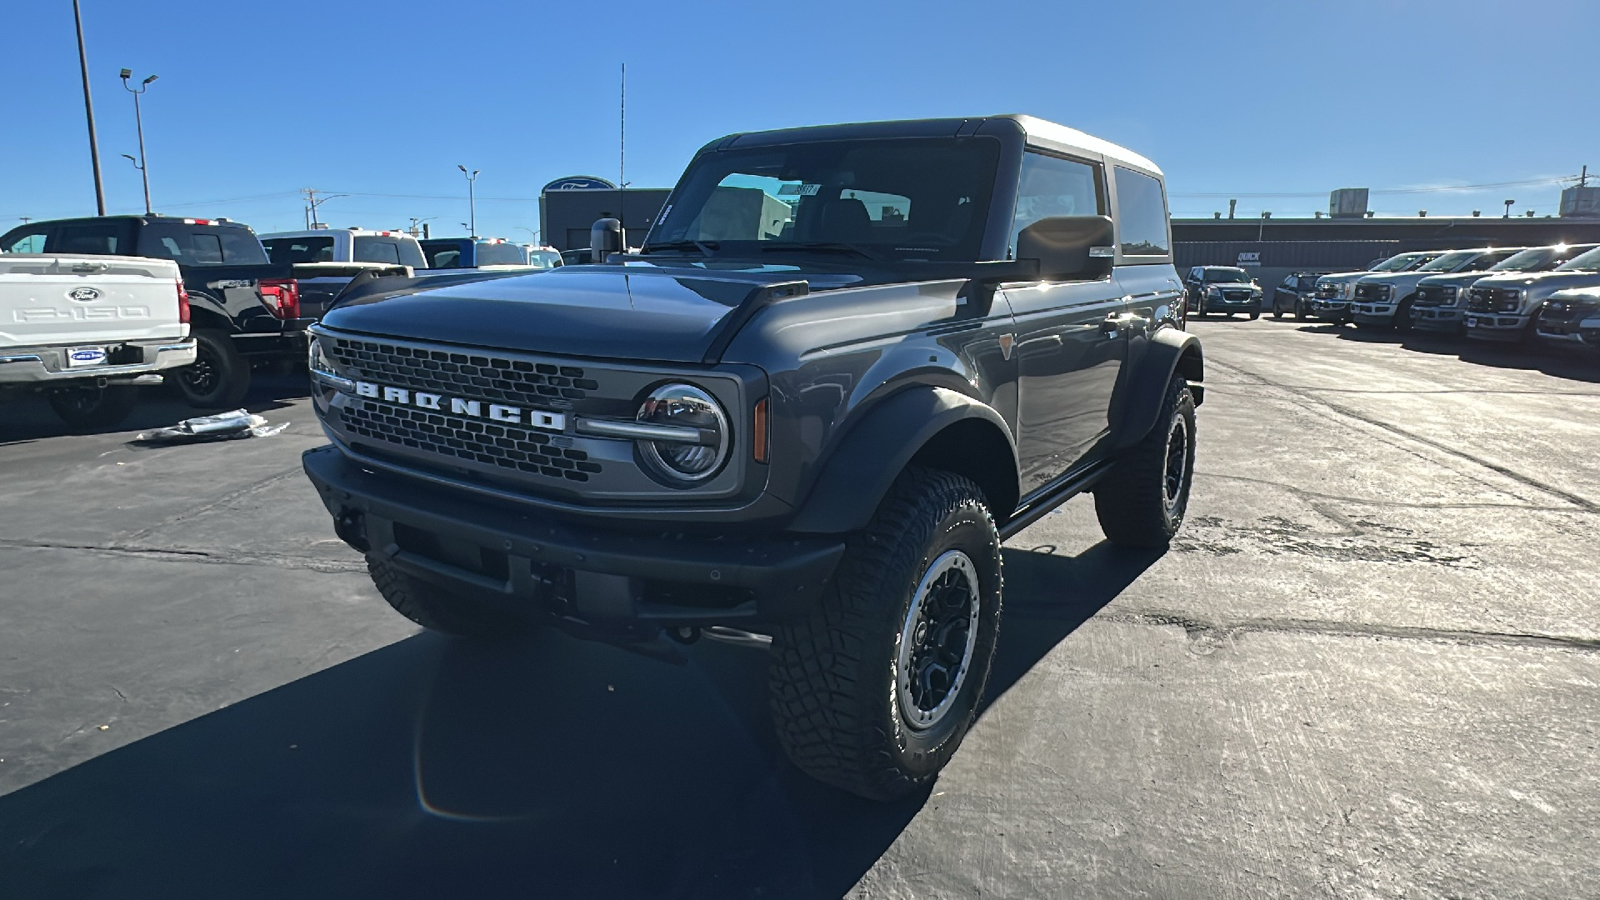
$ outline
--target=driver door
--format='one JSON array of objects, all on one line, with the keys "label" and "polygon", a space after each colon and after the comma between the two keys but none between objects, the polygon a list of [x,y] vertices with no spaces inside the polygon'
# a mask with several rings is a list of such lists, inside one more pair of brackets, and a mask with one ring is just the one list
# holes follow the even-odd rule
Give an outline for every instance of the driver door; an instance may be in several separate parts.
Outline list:
[{"label": "driver door", "polygon": [[[1003,293],[1014,315],[1016,330],[1014,354],[1018,365],[1018,449],[1023,495],[1034,493],[1071,470],[1108,431],[1112,398],[1127,352],[1127,330],[1117,326],[1125,312],[1124,300],[1113,278],[1055,283],[1006,284]],[[1079,216],[1105,213],[1103,167],[1098,163],[1029,151],[1024,156],[1012,237],[1032,222],[1051,216]]]}]

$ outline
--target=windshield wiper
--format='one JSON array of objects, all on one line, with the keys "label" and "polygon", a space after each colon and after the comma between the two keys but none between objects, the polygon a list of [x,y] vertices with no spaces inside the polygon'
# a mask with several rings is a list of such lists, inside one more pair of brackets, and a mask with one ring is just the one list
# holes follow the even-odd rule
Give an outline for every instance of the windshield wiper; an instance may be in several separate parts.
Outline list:
[{"label": "windshield wiper", "polygon": [[719,246],[719,242],[713,241],[709,242],[689,239],[662,241],[648,244],[641,248],[641,253],[645,254],[660,250],[695,250],[709,258]]},{"label": "windshield wiper", "polygon": [[869,260],[880,261],[884,258],[880,255],[853,244],[833,242],[781,241],[768,241],[760,243],[762,252],[807,251],[854,254]]}]

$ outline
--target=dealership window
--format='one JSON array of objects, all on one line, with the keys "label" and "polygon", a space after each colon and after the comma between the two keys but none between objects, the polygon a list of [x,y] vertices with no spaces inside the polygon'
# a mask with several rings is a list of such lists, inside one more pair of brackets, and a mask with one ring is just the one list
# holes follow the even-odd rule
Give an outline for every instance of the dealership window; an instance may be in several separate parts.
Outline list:
[{"label": "dealership window", "polygon": [[1029,151],[1023,156],[1017,202],[1010,244],[1014,250],[1018,233],[1042,218],[1064,216],[1090,216],[1102,214],[1104,210],[1103,192],[1099,175],[1099,167],[1093,164]]},{"label": "dealership window", "polygon": [[1117,225],[1121,252],[1128,256],[1168,256],[1169,244],[1166,206],[1161,182],[1153,177],[1117,166],[1115,172],[1118,207]]}]

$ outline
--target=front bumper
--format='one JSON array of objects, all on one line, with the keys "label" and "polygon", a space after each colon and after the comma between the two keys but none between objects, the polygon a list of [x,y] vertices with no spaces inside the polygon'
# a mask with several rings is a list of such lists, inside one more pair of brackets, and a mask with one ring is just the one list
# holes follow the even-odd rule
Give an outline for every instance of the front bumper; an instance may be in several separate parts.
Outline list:
[{"label": "front bumper", "polygon": [[1454,332],[1460,331],[1464,326],[1465,311],[1461,308],[1437,306],[1414,306],[1411,312],[1412,327],[1420,330]]},{"label": "front bumper", "polygon": [[1335,300],[1315,299],[1310,302],[1310,311],[1313,317],[1324,321],[1339,322],[1349,321],[1351,316],[1350,308],[1351,304],[1349,300]]},{"label": "front bumper", "polygon": [[842,539],[775,534],[742,536],[734,528],[705,533],[640,532],[572,523],[538,511],[497,504],[398,476],[369,471],[330,446],[304,452],[303,467],[335,521],[335,531],[356,549],[385,556],[398,568],[451,592],[472,597],[531,618],[546,618],[599,635],[629,639],[655,636],[663,628],[716,625],[748,626],[793,619],[811,608],[830,579],[845,549]]},{"label": "front bumper", "polygon": [[[0,351],[0,384],[23,385],[44,385],[102,378],[114,380],[132,378],[195,363],[196,345],[194,339],[98,343],[86,340],[83,344],[9,348]],[[69,351],[85,345],[106,347],[109,361],[103,365],[68,368],[66,358]]]},{"label": "front bumper", "polygon": [[1262,306],[1261,298],[1255,298],[1247,300],[1228,300],[1209,296],[1201,299],[1201,309],[1204,314],[1219,313],[1260,313]]},{"label": "front bumper", "polygon": [[1465,330],[1468,337],[1476,339],[1507,342],[1520,341],[1527,333],[1531,316],[1514,314],[1468,312],[1465,317]]},{"label": "front bumper", "polygon": [[1398,305],[1391,302],[1384,302],[1378,303],[1365,302],[1361,303],[1353,303],[1350,308],[1350,315],[1354,322],[1361,324],[1388,324],[1393,321]]}]

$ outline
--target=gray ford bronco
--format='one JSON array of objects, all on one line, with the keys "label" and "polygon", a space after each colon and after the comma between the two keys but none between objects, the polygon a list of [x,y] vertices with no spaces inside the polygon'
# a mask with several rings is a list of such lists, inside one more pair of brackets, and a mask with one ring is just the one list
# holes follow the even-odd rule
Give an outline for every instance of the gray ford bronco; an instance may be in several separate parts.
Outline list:
[{"label": "gray ford bronco", "polygon": [[316,328],[310,359],[315,406],[331,445],[306,452],[303,463],[343,539],[365,555],[375,585],[396,610],[429,629],[488,640],[540,621],[586,637],[646,646],[708,634],[770,644],[770,705],[782,746],[804,772],[860,795],[887,800],[927,785],[948,761],[977,716],[999,634],[1003,542],[1075,494],[1091,491],[1105,536],[1121,546],[1164,547],[1182,523],[1190,491],[1203,360],[1197,339],[1176,327],[1182,314],[1160,169],[1132,152],[1038,118],[1004,116],[828,126],[735,135],[709,143],[692,160],[637,254],[624,254],[614,219],[595,223],[594,264],[457,281],[376,279],[347,292]]}]

